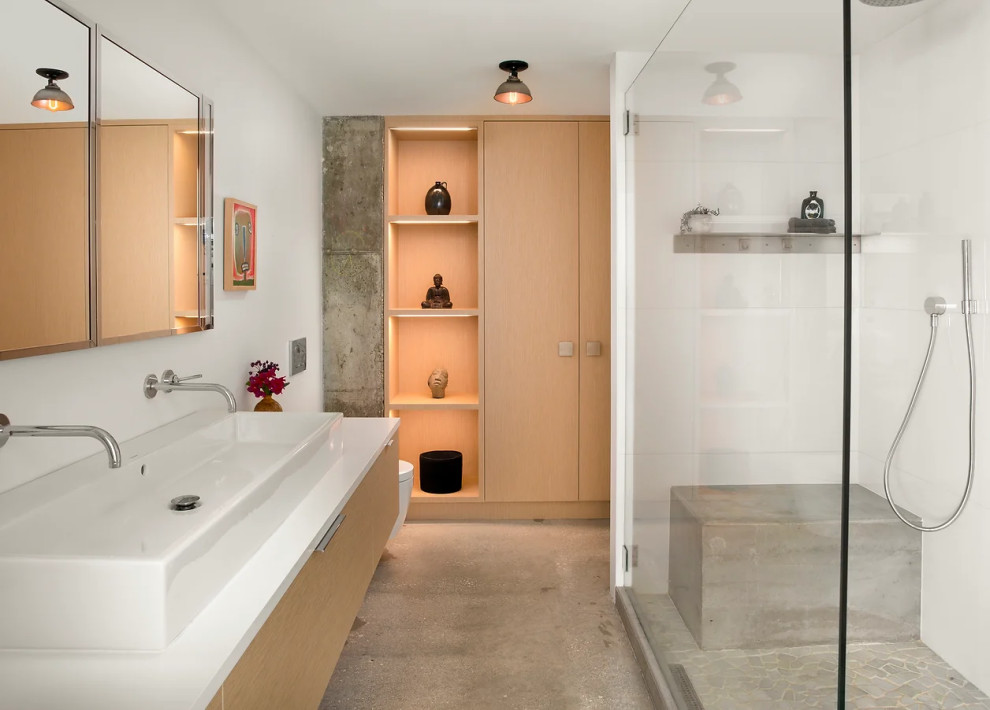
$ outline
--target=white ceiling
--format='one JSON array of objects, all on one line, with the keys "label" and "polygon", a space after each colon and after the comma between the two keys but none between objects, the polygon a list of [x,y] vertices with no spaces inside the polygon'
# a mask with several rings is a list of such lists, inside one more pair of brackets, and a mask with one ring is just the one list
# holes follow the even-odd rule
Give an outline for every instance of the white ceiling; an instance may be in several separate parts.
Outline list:
[{"label": "white ceiling", "polygon": [[[736,59],[744,52],[838,54],[841,50],[841,0],[522,0],[204,0],[323,115],[484,114],[605,114],[609,109],[608,65],[615,51],[651,51],[674,25],[659,51],[691,53],[709,58]],[[41,0],[3,0],[5,13],[24,26],[11,32],[0,55],[17,58],[0,63],[0,87],[6,97],[29,96],[44,83],[32,71],[37,65],[67,68],[72,76],[63,85],[81,108],[45,120],[77,120],[74,114],[85,115],[85,29]],[[903,8],[872,8],[853,3],[856,46],[872,44],[941,1],[929,0]],[[521,75],[534,93],[534,102],[510,108],[491,100],[495,89],[505,76],[496,66],[504,59],[524,59],[532,66]],[[39,27],[50,35],[56,27],[70,37],[64,41],[37,42]],[[17,120],[38,120],[38,111],[19,99]],[[127,86],[150,86],[152,82],[138,81]],[[699,64],[699,82],[707,80]]]},{"label": "white ceiling", "polygon": [[[0,123],[46,123],[87,121],[89,112],[89,32],[87,27],[55,7],[40,0],[0,0],[7,35],[0,45]],[[101,50],[101,93],[99,114],[102,119],[136,119],[197,118],[199,99],[105,38]],[[70,95],[75,109],[53,113],[35,108],[29,103],[35,92],[45,86],[46,80],[34,73],[37,67],[57,68],[69,72],[69,78],[58,82],[61,89]]]},{"label": "white ceiling", "polygon": [[[609,108],[609,63],[613,51],[652,51],[688,0],[330,0],[209,0],[279,73],[288,78],[323,115],[482,114],[605,114]],[[521,76],[533,92],[534,100],[525,106],[507,107],[492,100],[494,91],[507,75],[498,69],[499,61],[518,58],[531,64]]]},{"label": "white ceiling", "polygon": [[[324,115],[479,114],[603,114],[609,112],[608,65],[614,51],[652,51],[687,7],[661,51],[699,52],[748,52],[841,53],[841,0],[349,0],[209,0],[253,47]],[[927,10],[936,0],[906,7],[874,8],[853,2],[856,46],[871,44]],[[505,76],[496,66],[504,59],[523,59],[532,66],[521,75],[534,94],[533,102],[509,108],[493,101],[492,93]]]},{"label": "white ceiling", "polygon": [[[88,113],[88,92],[89,36],[88,29],[73,18],[50,5],[36,0],[1,0],[4,38],[0,45],[0,123],[45,123],[86,121]],[[46,85],[46,80],[34,72],[40,67],[61,69],[69,73],[69,78],[57,83],[71,97],[75,110],[54,113],[34,108],[30,103],[35,93]]]}]

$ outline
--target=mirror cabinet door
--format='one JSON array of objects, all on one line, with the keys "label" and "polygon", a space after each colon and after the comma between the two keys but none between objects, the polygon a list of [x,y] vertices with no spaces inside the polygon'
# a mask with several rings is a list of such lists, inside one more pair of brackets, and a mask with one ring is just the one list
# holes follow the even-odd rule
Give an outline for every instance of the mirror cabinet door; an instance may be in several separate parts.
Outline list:
[{"label": "mirror cabinet door", "polygon": [[5,39],[0,44],[0,291],[0,359],[87,347],[91,346],[90,288],[89,177],[90,27],[43,0],[4,0],[1,13]]},{"label": "mirror cabinet door", "polygon": [[106,37],[100,35],[98,54],[98,232],[99,344],[106,344],[201,329],[200,251],[201,247],[200,122],[200,99]]}]

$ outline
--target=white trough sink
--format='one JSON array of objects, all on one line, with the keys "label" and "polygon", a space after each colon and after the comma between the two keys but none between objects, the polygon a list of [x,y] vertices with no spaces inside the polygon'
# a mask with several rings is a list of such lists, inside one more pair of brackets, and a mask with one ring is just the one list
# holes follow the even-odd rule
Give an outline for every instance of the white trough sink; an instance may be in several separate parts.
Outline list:
[{"label": "white trough sink", "polygon": [[[110,471],[104,452],[97,454],[0,495],[0,648],[163,650],[213,598],[288,516],[341,455],[341,413],[248,413],[224,414],[200,412],[123,443],[124,466]],[[181,512],[171,509],[170,500],[187,494],[200,496],[199,508]]]}]

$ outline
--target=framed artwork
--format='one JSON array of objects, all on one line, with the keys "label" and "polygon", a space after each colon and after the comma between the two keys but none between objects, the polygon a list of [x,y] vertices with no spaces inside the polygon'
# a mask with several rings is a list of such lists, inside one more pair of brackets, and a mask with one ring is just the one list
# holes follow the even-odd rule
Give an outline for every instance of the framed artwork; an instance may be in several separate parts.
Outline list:
[{"label": "framed artwork", "polygon": [[256,290],[256,250],[257,228],[257,206],[234,198],[225,198],[224,245],[224,290]]}]

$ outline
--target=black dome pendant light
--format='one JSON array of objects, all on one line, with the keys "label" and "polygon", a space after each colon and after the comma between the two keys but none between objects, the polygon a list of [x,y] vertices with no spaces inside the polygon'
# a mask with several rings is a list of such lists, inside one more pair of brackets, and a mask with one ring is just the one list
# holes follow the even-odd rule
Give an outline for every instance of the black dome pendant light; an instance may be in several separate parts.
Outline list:
[{"label": "black dome pendant light", "polygon": [[498,88],[494,96],[495,101],[512,105],[526,103],[532,100],[532,95],[528,87],[518,78],[518,73],[528,68],[528,63],[520,60],[507,60],[499,63],[499,68],[510,73],[508,77]]},{"label": "black dome pendant light", "polygon": [[48,68],[37,68],[36,73],[48,80],[47,85],[35,94],[31,103],[35,107],[54,112],[70,110],[74,108],[71,98],[63,91],[59,87],[55,82],[68,78],[69,74],[63,70]]}]

